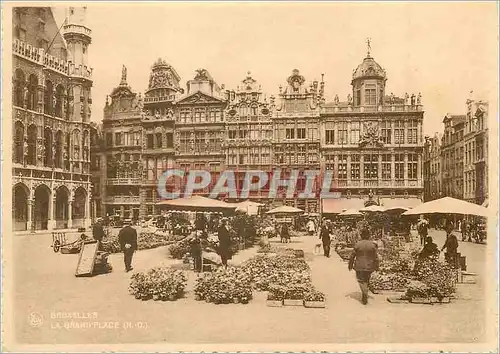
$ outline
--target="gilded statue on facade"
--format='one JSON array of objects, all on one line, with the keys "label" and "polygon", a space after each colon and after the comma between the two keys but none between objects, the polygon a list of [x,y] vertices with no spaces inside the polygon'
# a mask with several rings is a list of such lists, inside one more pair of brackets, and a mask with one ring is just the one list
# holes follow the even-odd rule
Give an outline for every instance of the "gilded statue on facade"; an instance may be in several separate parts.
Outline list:
[{"label": "gilded statue on facade", "polygon": [[420,92],[419,93],[417,97],[417,105],[421,105],[421,102],[422,96]]},{"label": "gilded statue on facade", "polygon": [[23,90],[23,99],[24,107],[27,108],[28,108],[29,92],[28,88],[25,86]]},{"label": "gilded statue on facade", "polygon": [[408,93],[405,93],[404,104],[406,105],[410,105],[410,99]]},{"label": "gilded statue on facade", "polygon": [[353,104],[353,100],[351,94],[347,94],[349,95],[347,97],[348,105],[352,105]]},{"label": "gilded statue on facade", "polygon": [[339,102],[339,98],[337,94],[336,93],[334,100],[334,104],[337,105],[338,105],[340,101]]},{"label": "gilded statue on facade", "polygon": [[379,134],[379,127],[377,123],[373,122],[368,122],[363,125],[364,134],[360,140],[359,145],[363,147],[367,145],[375,147],[381,147],[383,146],[383,142]]}]

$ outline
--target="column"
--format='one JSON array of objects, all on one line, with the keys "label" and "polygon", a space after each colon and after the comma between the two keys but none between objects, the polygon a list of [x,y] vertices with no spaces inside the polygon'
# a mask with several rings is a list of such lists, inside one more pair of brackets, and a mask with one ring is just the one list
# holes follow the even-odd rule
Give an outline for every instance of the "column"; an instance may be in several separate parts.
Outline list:
[{"label": "column", "polygon": [[381,187],[382,175],[382,155],[380,152],[378,155],[378,185],[379,189]]},{"label": "column", "polygon": [[85,202],[84,221],[84,227],[86,228],[90,227],[91,223],[90,212],[91,195],[90,192],[89,192],[86,197]]},{"label": "column", "polygon": [[420,154],[418,154],[417,171],[417,176],[418,180],[417,183],[418,187],[422,187],[422,181],[423,181],[421,173],[422,173],[422,155]]},{"label": "column", "polygon": [[404,185],[407,186],[408,182],[408,154],[406,151],[404,154]]},{"label": "column", "polygon": [[72,228],[72,211],[73,201],[71,198],[68,203],[68,223],[67,228],[70,229]]},{"label": "column", "polygon": [[48,216],[47,227],[48,231],[54,230],[56,226],[55,223],[55,211],[56,207],[55,206],[56,200],[55,196],[57,191],[53,190],[51,194],[53,195],[49,198],[51,199],[48,204]]},{"label": "column", "polygon": [[124,205],[120,206],[120,216],[123,220],[124,216],[124,206],[122,206]]},{"label": "column", "polygon": [[391,185],[395,186],[395,156],[393,152],[391,155]]},{"label": "column", "polygon": [[32,222],[33,203],[34,203],[33,199],[28,199],[27,202],[28,209],[27,212],[27,231],[30,231],[32,227]]}]

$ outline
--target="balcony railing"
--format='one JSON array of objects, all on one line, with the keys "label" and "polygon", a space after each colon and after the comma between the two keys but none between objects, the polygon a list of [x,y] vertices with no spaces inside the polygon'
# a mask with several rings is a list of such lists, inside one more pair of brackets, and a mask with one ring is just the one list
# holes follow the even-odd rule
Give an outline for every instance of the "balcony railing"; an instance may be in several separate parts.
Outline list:
[{"label": "balcony railing", "polygon": [[140,202],[140,197],[138,196],[110,196],[112,197],[107,197],[105,198],[105,202],[111,204],[139,204]]},{"label": "balcony railing", "polygon": [[139,185],[141,182],[141,178],[108,178],[106,182],[107,185]]},{"label": "balcony railing", "polygon": [[374,112],[418,112],[423,111],[423,105],[405,105],[399,104],[397,105],[371,106],[361,106],[357,107],[347,106],[330,106],[321,108],[321,114],[344,113],[360,113],[367,112],[365,113]]}]

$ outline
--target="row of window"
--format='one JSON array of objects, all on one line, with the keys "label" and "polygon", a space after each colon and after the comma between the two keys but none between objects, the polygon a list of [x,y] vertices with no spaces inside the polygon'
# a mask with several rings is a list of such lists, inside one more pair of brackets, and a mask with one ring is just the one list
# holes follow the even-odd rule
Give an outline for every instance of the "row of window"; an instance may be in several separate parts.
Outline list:
[{"label": "row of window", "polygon": [[[418,129],[416,126],[405,129],[406,128],[395,126],[394,130],[390,126],[386,127],[382,126],[380,133],[381,140],[386,144],[418,144]],[[337,129],[326,129],[324,138],[327,145],[333,145],[356,144],[360,142],[360,131],[359,126],[355,126],[348,130],[345,126],[341,126]],[[391,135],[394,131],[394,137]]]},{"label": "row of window", "polygon": [[215,108],[211,109],[204,107],[200,108],[188,109],[181,109],[179,113],[179,122],[184,123],[192,123],[213,122],[223,122],[224,118],[221,109]]},{"label": "row of window", "polygon": [[[404,154],[394,154],[394,163],[392,160],[392,154],[374,155],[363,155],[362,165],[361,162],[361,155],[352,155],[350,163],[348,163],[348,155],[339,155],[336,163],[333,155],[329,155],[325,156],[325,166],[327,170],[337,170],[338,179],[347,179],[348,175],[348,169],[350,169],[350,178],[353,180],[360,180],[362,170],[364,179],[378,179],[379,175],[383,180],[392,180],[392,167],[394,164],[394,173],[396,181],[405,179],[405,163],[407,168],[407,179],[418,179],[418,154],[408,154],[406,163]],[[380,169],[379,167],[380,160]]]}]

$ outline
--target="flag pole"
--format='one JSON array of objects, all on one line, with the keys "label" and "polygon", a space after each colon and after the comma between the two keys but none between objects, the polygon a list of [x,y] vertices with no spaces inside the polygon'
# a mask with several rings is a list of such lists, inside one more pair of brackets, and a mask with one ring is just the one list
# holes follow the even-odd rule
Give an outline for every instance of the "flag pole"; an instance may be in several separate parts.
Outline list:
[{"label": "flag pole", "polygon": [[48,53],[54,42],[57,36],[60,32],[64,25],[66,25],[68,21],[68,17],[66,15],[65,21],[64,19],[63,23],[58,30],[51,41],[48,47],[46,52]]}]

